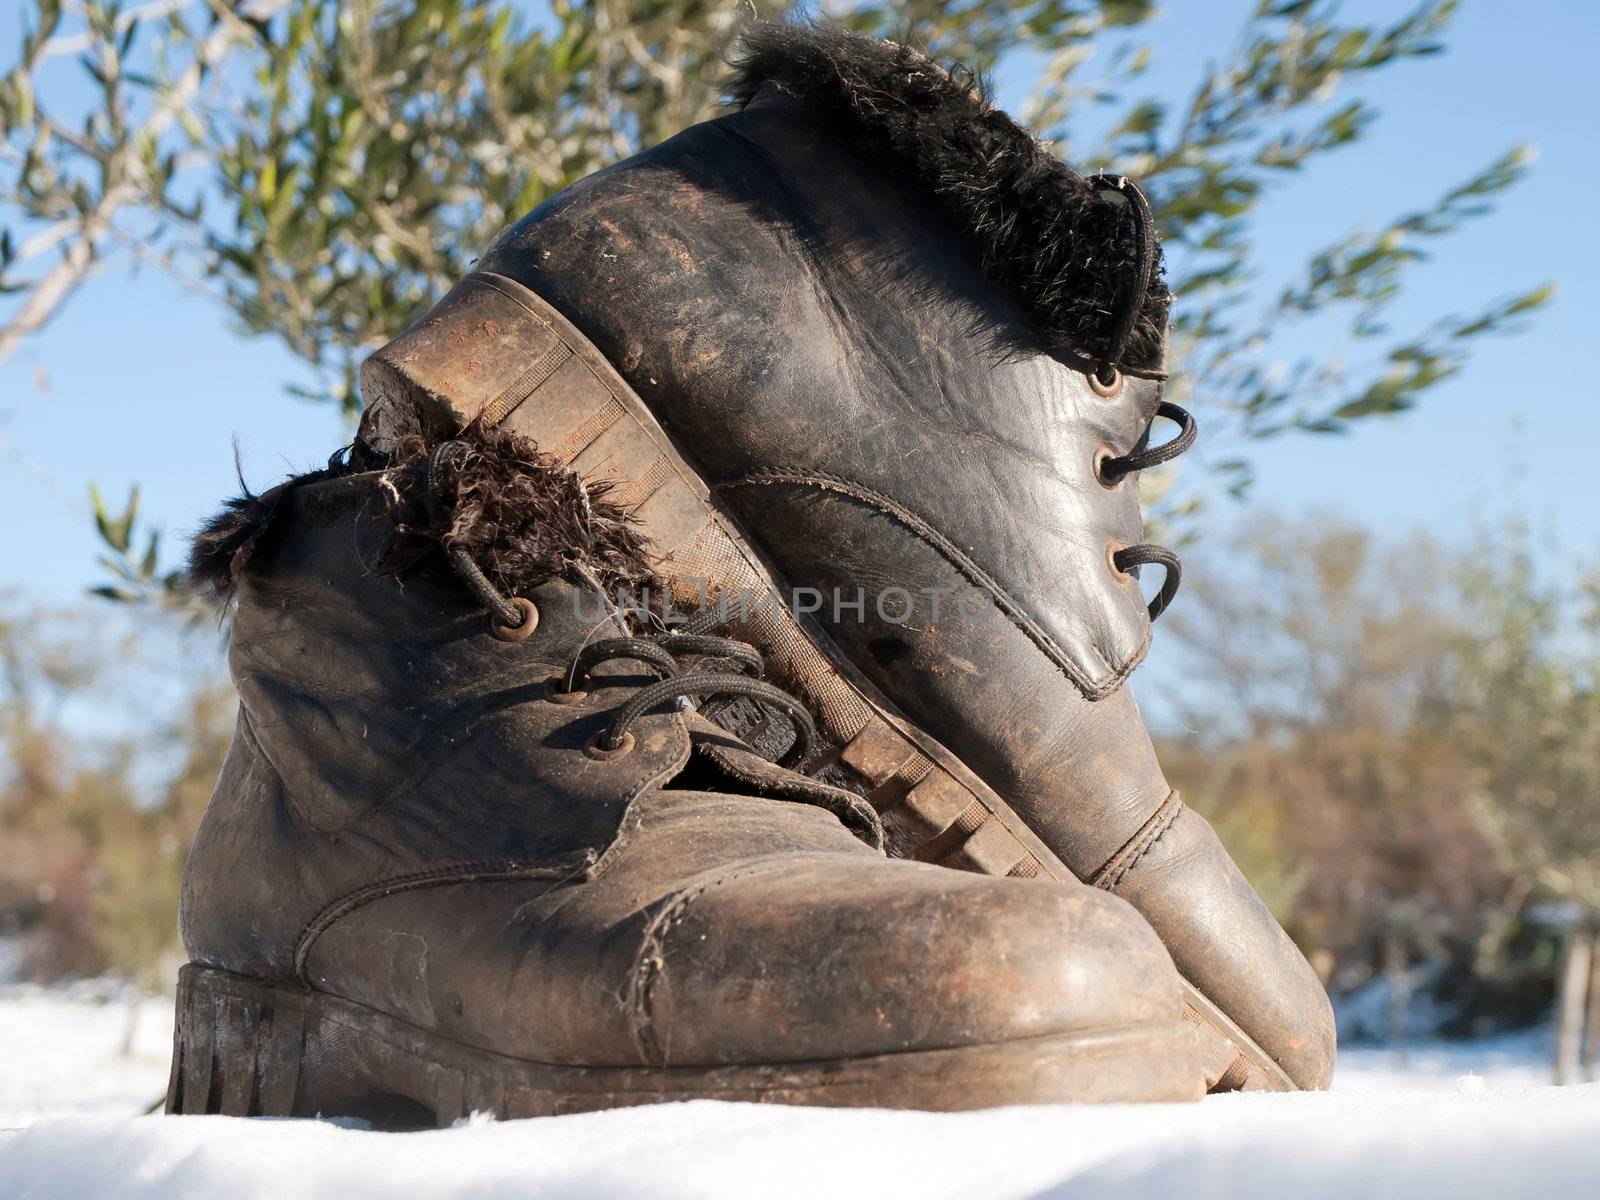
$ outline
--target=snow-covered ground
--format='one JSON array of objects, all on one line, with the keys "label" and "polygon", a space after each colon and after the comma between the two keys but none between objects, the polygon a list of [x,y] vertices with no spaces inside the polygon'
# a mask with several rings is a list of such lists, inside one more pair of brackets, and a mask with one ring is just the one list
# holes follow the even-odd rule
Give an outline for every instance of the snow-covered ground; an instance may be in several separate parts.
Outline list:
[{"label": "snow-covered ground", "polygon": [[[172,1005],[164,1000],[147,997],[95,980],[58,988],[0,985],[0,1132],[59,1116],[125,1116],[143,1112],[164,1095],[172,1043]],[[123,1054],[132,1017],[131,1054]]]},{"label": "snow-covered ground", "polygon": [[1196,1196],[1242,1198],[1600,1196],[1600,1085],[1548,1088],[1547,1041],[1539,1032],[1466,1045],[1428,1043],[1412,1048],[1403,1067],[1387,1049],[1345,1051],[1336,1088],[1325,1095],[1214,1097],[1197,1105],[1021,1108],[955,1115],[791,1109],[705,1102],[500,1124],[481,1120],[438,1133],[379,1134],[317,1122],[140,1116],[165,1089],[171,1009],[151,999],[137,1009],[131,1055],[120,1054],[129,1027],[127,997],[93,984],[67,989],[0,989],[0,1198],[307,1198],[601,1196],[630,1197],[797,1197],[871,1195],[874,1199],[1116,1195],[1119,1200]]}]

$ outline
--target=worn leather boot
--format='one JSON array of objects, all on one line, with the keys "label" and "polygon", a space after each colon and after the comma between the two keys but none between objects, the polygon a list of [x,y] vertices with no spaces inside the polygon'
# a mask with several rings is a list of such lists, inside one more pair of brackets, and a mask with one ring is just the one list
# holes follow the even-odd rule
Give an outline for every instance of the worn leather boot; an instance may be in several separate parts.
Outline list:
[{"label": "worn leather boot", "polygon": [[237,503],[198,540],[194,572],[233,597],[230,665],[242,700],[237,735],[186,867],[181,916],[186,948],[168,1112],[247,1115],[359,1114],[386,1127],[448,1123],[473,1111],[519,1116],[687,1098],[956,1109],[1015,1103],[1198,1098],[1204,1085],[1178,979],[1160,942],[1124,902],[1076,884],[983,878],[885,858],[877,815],[855,796],[776,766],[703,718],[686,698],[730,693],[795,714],[799,757],[812,733],[802,707],[758,676],[760,657],[740,642],[678,634],[630,635],[604,595],[647,577],[640,544],[623,512],[512,436],[469,433],[420,457],[413,441],[396,467],[356,459]]},{"label": "worn leather boot", "polygon": [[[1201,819],[1168,786],[1125,680],[1148,649],[1151,621],[1177,589],[1177,559],[1142,540],[1136,478],[1192,441],[1189,415],[1161,399],[1168,301],[1147,206],[1128,180],[1080,177],[1051,156],[961,77],[904,48],[821,29],[774,26],[753,35],[733,89],[738,109],[569,188],[500,236],[465,282],[364,366],[364,442],[381,447],[418,430],[443,436],[475,419],[525,432],[577,470],[610,477],[663,552],[677,602],[720,601],[719,619],[766,654],[774,676],[808,703],[824,745],[805,765],[810,774],[862,793],[881,813],[895,853],[996,874],[1084,880],[1130,900],[1161,934],[1187,983],[1190,1016],[1202,1030],[1209,1080],[1216,1089],[1325,1087],[1335,1056],[1330,1006],[1318,980]],[[784,735],[746,704],[718,718],[756,741]],[[1154,562],[1167,572],[1148,608],[1136,575]],[[1178,434],[1152,448],[1150,429],[1157,416],[1176,422]],[[776,581],[791,607],[751,602]]]}]

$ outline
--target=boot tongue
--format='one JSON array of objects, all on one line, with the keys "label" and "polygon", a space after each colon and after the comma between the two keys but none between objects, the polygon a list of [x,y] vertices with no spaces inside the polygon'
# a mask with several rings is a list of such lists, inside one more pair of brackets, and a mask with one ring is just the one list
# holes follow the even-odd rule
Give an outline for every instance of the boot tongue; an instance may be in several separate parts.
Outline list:
[{"label": "boot tongue", "polygon": [[883,851],[884,835],[881,821],[871,805],[855,794],[786,769],[752,751],[750,747],[697,712],[688,712],[686,718],[695,754],[706,764],[725,776],[736,791],[764,798],[812,805],[832,813],[853,833],[873,849]]},{"label": "boot tongue", "polygon": [[[834,814],[850,831],[876,850],[883,850],[883,828],[873,808],[858,796],[784,768],[755,751],[692,707],[682,712],[696,758],[725,779],[731,791],[769,799],[814,805]],[[592,581],[550,581],[531,592],[529,597],[540,611],[538,637],[548,637],[549,653],[577,655],[587,643],[631,634],[619,609]],[[599,664],[599,673],[626,673],[632,666],[625,660]]]}]

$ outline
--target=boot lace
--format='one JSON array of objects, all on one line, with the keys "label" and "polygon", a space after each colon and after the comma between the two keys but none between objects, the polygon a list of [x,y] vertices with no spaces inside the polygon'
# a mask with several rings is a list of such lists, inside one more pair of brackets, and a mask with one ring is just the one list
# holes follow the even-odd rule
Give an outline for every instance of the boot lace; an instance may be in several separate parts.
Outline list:
[{"label": "boot lace", "polygon": [[[602,639],[586,644],[574,657],[560,686],[551,686],[553,699],[581,699],[602,662],[625,659],[637,661],[659,676],[654,683],[638,686],[594,743],[605,754],[624,753],[632,744],[631,727],[640,717],[669,702],[684,710],[694,710],[693,697],[727,696],[748,698],[782,710],[790,719],[795,739],[776,764],[791,769],[808,759],[818,739],[813,719],[802,703],[782,689],[760,678],[765,669],[761,654],[748,643],[720,636],[669,631]],[[491,631],[502,640],[520,641],[531,635],[538,620],[536,607],[526,598],[505,596],[464,549],[446,544],[445,551],[450,567],[491,615]],[[438,464],[461,448],[459,443],[444,442],[429,454],[424,495],[435,527],[443,527],[443,504],[434,485]],[[577,555],[568,564],[574,577],[605,595],[604,585]],[[736,670],[711,669],[708,663],[731,663]],[[677,659],[678,654],[697,656],[687,668]]]},{"label": "boot lace", "polygon": [[[762,657],[750,644],[726,637],[665,632],[650,635],[604,639],[587,645],[573,660],[567,676],[566,694],[582,693],[582,685],[590,681],[594,668],[606,660],[632,659],[659,673],[658,681],[638,688],[618,710],[596,744],[604,751],[618,751],[626,745],[631,725],[644,714],[670,701],[685,709],[691,709],[690,697],[744,697],[778,708],[788,716],[795,732],[795,741],[776,763],[790,769],[807,760],[816,742],[816,727],[806,707],[784,690],[758,677],[763,669]],[[732,660],[746,673],[707,669],[702,663],[709,659]],[[701,655],[703,660],[685,669],[673,652]]]},{"label": "boot lace", "polygon": [[[1114,195],[1133,224],[1134,266],[1118,295],[1108,332],[1106,354],[1090,374],[1097,393],[1112,396],[1121,386],[1120,363],[1130,341],[1154,275],[1157,248],[1154,221],[1147,198],[1133,181],[1122,175],[1102,174],[1090,177],[1089,182],[1103,195]],[[1178,426],[1178,434],[1165,443],[1098,460],[1096,466],[1100,481],[1110,488],[1127,475],[1171,461],[1194,444],[1198,429],[1192,415],[1176,404],[1163,400],[1158,405],[1155,419],[1165,419]],[[1116,570],[1137,577],[1141,565],[1160,565],[1165,575],[1157,595],[1146,604],[1149,620],[1154,621],[1168,608],[1179,588],[1182,567],[1174,551],[1153,543],[1141,543],[1116,550],[1110,558]],[[1140,443],[1148,441],[1149,430]]]}]

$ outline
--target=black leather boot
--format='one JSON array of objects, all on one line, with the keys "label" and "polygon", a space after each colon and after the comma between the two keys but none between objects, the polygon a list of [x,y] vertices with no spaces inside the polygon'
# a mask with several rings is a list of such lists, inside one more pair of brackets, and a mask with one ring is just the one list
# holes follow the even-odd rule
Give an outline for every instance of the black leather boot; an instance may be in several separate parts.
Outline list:
[{"label": "black leather boot", "polygon": [[760,658],[728,639],[629,632],[604,596],[648,579],[641,542],[620,509],[510,435],[469,432],[426,453],[409,441],[394,464],[342,464],[233,505],[199,540],[194,570],[233,601],[230,662],[242,701],[238,732],[185,871],[181,929],[191,961],[182,976],[169,1112],[282,1115],[355,1113],[388,1127],[449,1122],[474,1110],[517,1116],[693,1097],[947,1109],[1027,1102],[1193,1099],[1204,1087],[1178,979],[1160,942],[1124,902],[1073,884],[982,878],[884,858],[877,815],[857,797],[774,765],[696,712],[690,698],[731,694],[793,715],[804,756],[811,725],[796,702],[760,678]]},{"label": "black leather boot", "polygon": [[[907,49],[825,30],[775,27],[756,34],[735,86],[738,109],[571,187],[499,237],[470,278],[364,367],[364,440],[380,447],[418,429],[444,435],[475,419],[526,432],[576,470],[610,479],[653,536],[682,604],[709,590],[784,684],[808,702],[824,741],[806,770],[870,798],[897,854],[999,874],[1083,879],[1131,900],[1162,935],[1189,987],[1190,1014],[1204,1032],[1208,1075],[1217,1088],[1323,1087],[1335,1055],[1331,1012],[1321,984],[1213,836],[1168,786],[1125,680],[1148,649],[1151,621],[1177,590],[1177,559],[1143,542],[1135,479],[1191,441],[1193,422],[1161,397],[1167,303],[1147,205],[1129,181],[1075,175],[962,80]],[[747,709],[722,718],[757,741],[775,734]],[[1157,598],[1147,605],[1136,575],[1149,563],[1166,568]],[[776,580],[795,611],[745,603]],[[1165,445],[1149,445],[1158,416],[1178,427]]]}]

